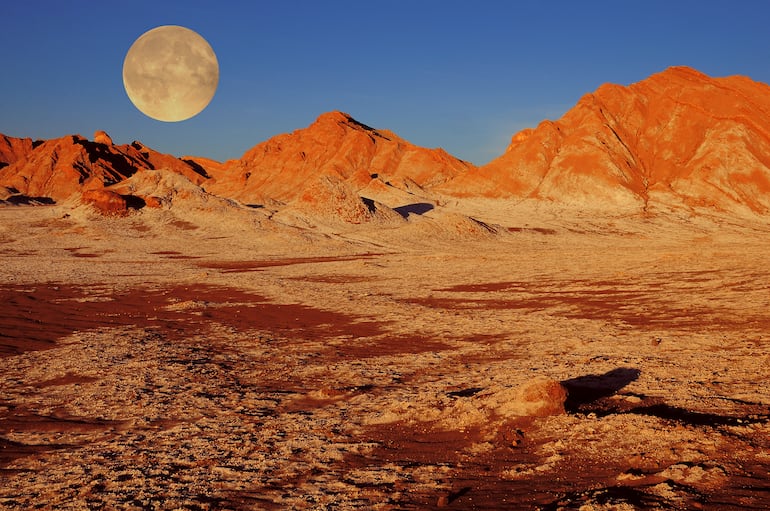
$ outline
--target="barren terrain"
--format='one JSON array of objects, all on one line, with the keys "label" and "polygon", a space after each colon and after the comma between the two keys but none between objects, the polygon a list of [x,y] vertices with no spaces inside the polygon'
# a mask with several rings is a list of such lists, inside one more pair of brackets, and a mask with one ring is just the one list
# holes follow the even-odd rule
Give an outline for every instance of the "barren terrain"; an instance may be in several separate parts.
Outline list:
[{"label": "barren terrain", "polygon": [[[410,218],[402,227],[299,230],[259,227],[263,211],[247,208],[220,215],[147,208],[124,217],[100,217],[84,206],[0,206],[0,479],[0,509],[620,509],[766,509],[770,504],[770,390],[768,225],[759,220],[733,221],[717,217],[581,217],[538,206],[470,200]],[[506,230],[495,234],[478,232],[461,223],[453,230],[440,220],[455,207]],[[545,388],[555,406],[531,408],[532,396]],[[554,388],[568,392],[563,407]]]}]

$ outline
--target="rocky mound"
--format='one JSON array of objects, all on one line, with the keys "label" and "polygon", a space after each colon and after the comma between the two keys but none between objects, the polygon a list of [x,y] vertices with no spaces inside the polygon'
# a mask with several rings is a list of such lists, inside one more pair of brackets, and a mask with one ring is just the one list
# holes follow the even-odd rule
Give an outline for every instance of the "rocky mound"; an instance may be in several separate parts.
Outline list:
[{"label": "rocky mound", "polygon": [[166,168],[159,169],[140,169],[129,178],[111,186],[108,189],[125,197],[133,197],[138,199],[148,207],[168,207],[176,203],[191,207],[195,207],[209,202],[213,203],[228,202],[227,200],[214,196],[206,192],[197,184],[184,175]]},{"label": "rocky mound", "polygon": [[249,232],[258,227],[265,227],[275,231],[281,229],[270,221],[271,212],[264,209],[254,209],[239,204],[235,201],[210,194],[183,175],[169,169],[140,169],[127,179],[104,188],[86,190],[79,196],[75,196],[67,202],[82,218],[89,218],[95,212],[105,216],[115,216],[120,217],[135,214],[145,219],[147,226],[169,225],[183,230],[187,229],[210,228],[220,232]]},{"label": "rocky mound", "polygon": [[558,121],[544,121],[536,129],[528,129],[516,134],[504,155],[485,166],[454,179],[442,189],[456,196],[527,197],[601,207],[630,206],[644,209],[658,204],[678,204],[690,207],[704,206],[732,212],[747,211],[766,213],[770,205],[770,87],[744,77],[712,78],[686,67],[674,67],[628,87],[608,84],[585,96]]},{"label": "rocky mound", "polygon": [[397,225],[405,221],[402,215],[381,203],[359,195],[351,184],[334,175],[323,175],[318,177],[302,190],[296,199],[291,202],[278,218],[287,218],[291,216],[303,218],[305,223],[310,224],[319,221],[329,224],[341,223],[350,224],[386,224]]}]

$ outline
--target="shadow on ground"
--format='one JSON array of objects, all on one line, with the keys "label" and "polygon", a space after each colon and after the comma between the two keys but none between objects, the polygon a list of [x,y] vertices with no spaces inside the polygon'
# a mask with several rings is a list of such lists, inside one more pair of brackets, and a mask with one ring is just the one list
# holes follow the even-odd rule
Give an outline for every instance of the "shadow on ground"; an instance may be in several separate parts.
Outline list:
[{"label": "shadow on ground", "polygon": [[411,214],[422,215],[434,209],[434,205],[429,203],[415,203],[406,205],[393,208],[398,214],[405,218],[407,218]]},{"label": "shadow on ground", "polygon": [[569,394],[565,404],[565,410],[569,413],[583,412],[602,399],[610,397],[637,379],[641,373],[640,369],[623,367],[614,369],[601,375],[587,375],[565,380],[561,382]]}]

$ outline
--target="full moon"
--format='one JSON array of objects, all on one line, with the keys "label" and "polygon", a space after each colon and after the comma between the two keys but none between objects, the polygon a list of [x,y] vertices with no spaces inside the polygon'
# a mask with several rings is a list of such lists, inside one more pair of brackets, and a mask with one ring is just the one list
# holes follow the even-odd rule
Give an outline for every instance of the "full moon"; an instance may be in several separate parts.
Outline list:
[{"label": "full moon", "polygon": [[186,120],[200,113],[210,102],[216,91],[219,78],[219,67],[215,53],[206,40],[194,31],[181,26],[167,25],[157,27],[142,34],[127,51],[123,66],[123,83],[129,99],[142,113],[156,120],[171,122]]}]

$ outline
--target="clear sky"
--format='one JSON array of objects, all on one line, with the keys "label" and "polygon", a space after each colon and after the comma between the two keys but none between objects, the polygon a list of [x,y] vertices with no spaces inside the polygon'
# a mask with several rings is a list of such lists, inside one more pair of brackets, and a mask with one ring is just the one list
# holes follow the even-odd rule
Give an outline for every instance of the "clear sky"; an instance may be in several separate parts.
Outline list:
[{"label": "clear sky", "polygon": [[[628,85],[673,65],[687,65],[713,76],[741,74],[770,83],[770,0],[528,1],[387,0],[378,2],[323,0],[245,1],[151,0],[93,2],[40,0],[33,2],[3,2],[0,11],[0,133],[18,137],[50,138],[79,133],[90,138],[98,128],[107,131],[117,144],[139,140],[157,150],[174,154],[206,156],[221,160],[239,157],[249,148],[271,136],[307,126],[322,112],[341,109],[367,125],[391,130],[418,145],[443,148],[461,158],[481,165],[502,153],[515,132],[547,118],[556,120],[584,94],[607,82]],[[122,85],[122,60],[134,40],[146,30],[169,23],[194,29],[210,42],[220,62],[219,90],[207,109],[191,120],[166,124],[143,116],[129,101]]]}]

